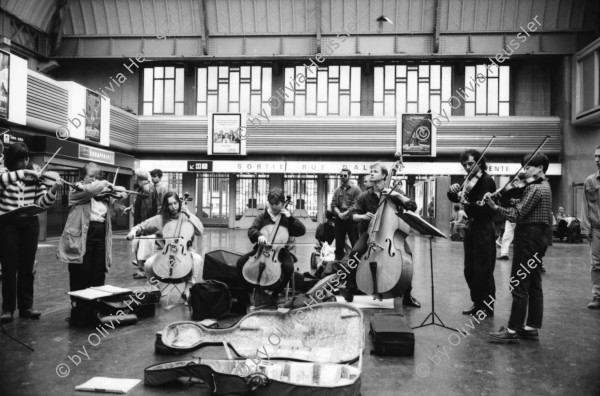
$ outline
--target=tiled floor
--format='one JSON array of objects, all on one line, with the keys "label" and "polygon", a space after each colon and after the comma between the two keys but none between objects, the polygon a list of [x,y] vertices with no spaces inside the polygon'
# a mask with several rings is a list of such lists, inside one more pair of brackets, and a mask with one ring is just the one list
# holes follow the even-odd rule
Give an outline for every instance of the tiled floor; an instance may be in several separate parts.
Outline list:
[{"label": "tiled floor", "polygon": [[[509,395],[513,394],[552,395],[600,395],[600,312],[586,309],[590,290],[589,249],[586,243],[577,245],[558,243],[551,247],[544,262],[548,271],[543,277],[545,296],[545,314],[539,342],[525,342],[509,346],[489,344],[486,339],[487,333],[507,323],[511,300],[508,290],[510,261],[497,261],[495,273],[498,294],[495,317],[471,325],[459,311],[471,305],[462,272],[462,243],[444,241],[434,242],[435,293],[436,311],[447,326],[465,328],[469,334],[461,337],[450,336],[455,332],[431,326],[416,331],[415,357],[390,358],[370,355],[370,341],[366,339],[362,378],[362,394],[366,396],[408,394],[441,395]],[[34,347],[33,353],[6,337],[0,336],[0,395],[75,395],[74,387],[95,376],[143,378],[143,368],[159,362],[183,359],[191,356],[224,357],[219,348],[210,347],[179,357],[154,355],[155,333],[169,323],[190,318],[186,307],[180,305],[170,310],[159,308],[156,317],[142,320],[137,325],[113,330],[99,343],[92,335],[95,347],[87,341],[92,329],[69,328],[64,320],[69,313],[67,265],[57,261],[55,255],[57,240],[53,239],[41,244],[38,251],[39,266],[37,271],[35,306],[44,313],[40,321],[16,320],[5,326],[7,333]],[[406,315],[411,326],[419,325],[431,310],[430,278],[428,241],[411,237],[410,242],[414,252],[414,294],[423,304],[422,309],[406,309]],[[121,234],[114,237],[114,264],[106,283],[118,286],[140,286],[145,281],[133,280],[130,247]],[[201,241],[201,253],[222,249],[244,252],[251,248],[245,231],[208,228]],[[129,394],[209,394],[204,389],[179,387],[155,388],[139,385]],[[308,270],[314,234],[298,238],[299,271]],[[57,376],[57,366],[67,364],[71,372],[65,377]],[[364,310],[366,327],[375,310]],[[80,351],[81,361],[73,357]]]}]

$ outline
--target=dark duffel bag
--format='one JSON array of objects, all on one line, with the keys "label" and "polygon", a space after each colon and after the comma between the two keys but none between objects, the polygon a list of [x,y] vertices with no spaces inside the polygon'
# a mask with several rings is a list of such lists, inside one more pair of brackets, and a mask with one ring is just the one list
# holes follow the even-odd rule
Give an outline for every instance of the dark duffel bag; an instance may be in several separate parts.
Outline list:
[{"label": "dark duffel bag", "polygon": [[205,254],[204,260],[203,279],[207,280],[212,279],[225,283],[229,287],[232,297],[232,302],[231,313],[246,315],[247,308],[250,304],[249,295],[245,281],[238,270],[236,264],[242,254],[225,250],[216,250]]},{"label": "dark duffel bag", "polygon": [[197,321],[207,319],[219,319],[230,312],[232,304],[232,296],[229,288],[225,283],[214,280],[207,280],[193,285],[190,291],[190,298],[189,305],[192,312],[192,320]]},{"label": "dark duffel bag", "polygon": [[376,314],[371,318],[370,325],[370,330],[369,334],[373,345],[372,353],[379,355],[406,356],[413,356],[415,340],[413,331],[408,325],[404,316],[400,314]]}]

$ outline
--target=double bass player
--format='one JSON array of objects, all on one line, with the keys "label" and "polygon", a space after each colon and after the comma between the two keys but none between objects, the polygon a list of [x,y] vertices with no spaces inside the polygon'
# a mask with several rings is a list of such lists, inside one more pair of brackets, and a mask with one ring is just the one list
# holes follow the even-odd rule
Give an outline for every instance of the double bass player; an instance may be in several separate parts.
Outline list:
[{"label": "double bass player", "polygon": [[[370,176],[369,180],[373,187],[361,193],[358,197],[355,204],[351,210],[353,220],[358,223],[359,235],[359,239],[353,247],[349,255],[349,260],[346,267],[349,268],[348,281],[347,279],[346,288],[340,290],[346,301],[351,302],[358,289],[356,282],[356,275],[358,264],[361,258],[366,252],[368,248],[367,244],[369,237],[368,229],[371,221],[374,217],[380,203],[380,199],[382,195],[390,194],[389,200],[398,208],[398,211],[409,210],[413,211],[417,209],[416,203],[409,198],[395,191],[390,193],[390,189],[384,189],[385,182],[389,176],[389,172],[386,166],[378,162],[374,162],[370,167]],[[404,294],[403,301],[404,306],[420,307],[420,303],[411,295],[412,286],[408,289]]]}]

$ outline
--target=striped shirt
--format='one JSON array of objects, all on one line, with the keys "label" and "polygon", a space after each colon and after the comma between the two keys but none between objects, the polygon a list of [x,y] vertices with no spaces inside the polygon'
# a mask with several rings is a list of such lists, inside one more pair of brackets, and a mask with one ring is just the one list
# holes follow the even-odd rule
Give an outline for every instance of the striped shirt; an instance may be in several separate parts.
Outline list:
[{"label": "striped shirt", "polygon": [[522,199],[516,206],[507,208],[505,207],[498,207],[498,211],[507,221],[519,224],[545,224],[552,227],[552,216],[551,212],[552,208],[552,193],[549,184],[546,179],[542,179],[541,182],[528,185],[524,190]]},{"label": "striped shirt", "polygon": [[27,185],[21,180],[25,178],[25,174],[23,170],[7,172],[0,175],[0,216],[21,207],[35,204],[43,208],[49,208],[55,202],[56,195],[52,193],[43,185]]}]

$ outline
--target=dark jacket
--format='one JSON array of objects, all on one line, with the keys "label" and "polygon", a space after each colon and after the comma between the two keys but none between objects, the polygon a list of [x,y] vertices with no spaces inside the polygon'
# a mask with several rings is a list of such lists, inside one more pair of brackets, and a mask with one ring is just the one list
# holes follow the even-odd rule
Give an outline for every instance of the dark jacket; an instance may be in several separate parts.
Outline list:
[{"label": "dark jacket", "polygon": [[[482,176],[472,189],[468,195],[469,203],[464,205],[464,209],[470,219],[479,220],[479,221],[484,220],[492,221],[495,213],[487,204],[480,206],[475,202],[480,201],[487,192],[496,192],[496,187],[495,182],[491,176],[485,172],[483,172]],[[457,194],[448,191],[447,196],[449,200],[455,203],[459,203],[460,200]]]}]

